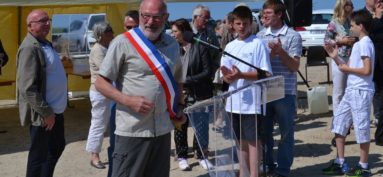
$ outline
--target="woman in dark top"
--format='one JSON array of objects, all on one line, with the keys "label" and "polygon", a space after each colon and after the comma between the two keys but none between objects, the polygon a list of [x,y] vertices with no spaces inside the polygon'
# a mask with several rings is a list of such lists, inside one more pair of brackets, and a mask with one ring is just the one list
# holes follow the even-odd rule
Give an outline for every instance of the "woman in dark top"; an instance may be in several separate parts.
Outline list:
[{"label": "woman in dark top", "polygon": [[[212,73],[211,68],[211,64],[207,48],[197,43],[189,43],[183,40],[182,33],[186,31],[193,32],[187,20],[183,19],[178,19],[171,24],[172,35],[180,45],[181,49],[181,57],[183,64],[183,69],[186,75],[184,86],[186,97],[185,103],[189,105],[202,100],[210,98],[213,96],[213,87],[211,75]],[[194,124],[196,137],[194,137],[193,148],[196,152],[196,156],[199,160],[199,164],[206,170],[212,168],[212,164],[208,161],[207,156],[203,157],[202,151],[207,154],[209,138],[208,137],[208,128],[209,118],[211,114],[207,111],[202,111],[192,115],[194,116],[190,119],[182,126],[180,130],[175,129],[175,137],[176,151],[180,169],[184,171],[187,170],[191,170],[187,162],[188,143],[187,142],[187,132],[188,122],[190,121]],[[197,137],[199,143],[199,147],[196,138]]]}]

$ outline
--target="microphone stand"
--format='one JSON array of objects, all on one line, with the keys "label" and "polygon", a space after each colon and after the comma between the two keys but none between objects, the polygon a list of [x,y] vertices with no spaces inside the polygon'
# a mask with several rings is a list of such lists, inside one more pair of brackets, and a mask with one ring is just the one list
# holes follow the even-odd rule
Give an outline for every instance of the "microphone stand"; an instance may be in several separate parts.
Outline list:
[{"label": "microphone stand", "polygon": [[221,48],[210,43],[202,40],[198,38],[194,37],[192,38],[196,41],[198,42],[196,43],[200,43],[207,46],[215,49],[221,52],[225,55],[229,56],[236,60],[241,62],[241,63],[245,64],[250,67],[256,69],[256,70],[258,74],[258,79],[262,79],[268,77],[266,71],[259,68],[237,57],[225,51]]}]

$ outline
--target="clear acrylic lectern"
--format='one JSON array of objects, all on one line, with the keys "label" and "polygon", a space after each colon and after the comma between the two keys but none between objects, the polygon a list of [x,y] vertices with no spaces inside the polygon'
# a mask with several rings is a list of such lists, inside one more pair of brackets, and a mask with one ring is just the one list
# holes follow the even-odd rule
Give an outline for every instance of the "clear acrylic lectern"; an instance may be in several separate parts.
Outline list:
[{"label": "clear acrylic lectern", "polygon": [[[265,112],[266,108],[266,103],[283,98],[284,96],[284,78],[281,76],[274,76],[255,81],[250,84],[229,92],[225,92],[207,100],[198,102],[186,108],[185,110],[198,142],[200,148],[205,158],[209,158],[214,166],[209,172],[210,177],[237,177],[241,168],[241,176],[250,176],[249,171],[248,164],[244,163],[240,163],[241,159],[238,153],[241,152],[241,147],[232,128],[232,114],[228,113],[234,105],[241,108],[242,105],[248,105],[241,100],[261,100],[249,105],[254,105],[257,107],[261,107],[262,112]],[[242,99],[240,98],[252,97],[257,99]],[[256,129],[253,133],[258,137]],[[254,116],[255,120],[259,119],[259,117]],[[209,149],[209,154],[204,150]],[[241,116],[242,112],[236,112]],[[254,121],[256,125],[257,121]]]}]

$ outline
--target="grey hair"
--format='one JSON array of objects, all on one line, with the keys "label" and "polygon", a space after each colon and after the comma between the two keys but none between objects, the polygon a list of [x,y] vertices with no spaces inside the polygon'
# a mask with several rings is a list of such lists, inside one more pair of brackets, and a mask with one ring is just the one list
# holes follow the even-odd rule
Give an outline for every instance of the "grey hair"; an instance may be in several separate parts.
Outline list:
[{"label": "grey hair", "polygon": [[198,16],[202,14],[202,12],[206,11],[210,12],[209,8],[206,6],[200,4],[196,6],[193,11],[192,16],[192,20],[193,22],[197,15]]},{"label": "grey hair", "polygon": [[113,32],[112,28],[108,23],[104,22],[102,22],[95,24],[93,27],[93,33],[94,37],[98,43],[99,42],[100,42],[102,35],[108,32]]}]

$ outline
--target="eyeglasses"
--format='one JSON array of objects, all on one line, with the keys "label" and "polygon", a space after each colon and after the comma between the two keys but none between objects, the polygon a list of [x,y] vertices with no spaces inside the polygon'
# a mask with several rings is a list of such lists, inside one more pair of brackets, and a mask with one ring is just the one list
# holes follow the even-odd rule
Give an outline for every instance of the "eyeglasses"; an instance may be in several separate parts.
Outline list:
[{"label": "eyeglasses", "polygon": [[37,21],[30,21],[29,25],[30,24],[33,23],[48,24],[49,21],[49,25],[52,21],[52,19],[48,18],[46,19],[41,19]]},{"label": "eyeglasses", "polygon": [[166,14],[156,14],[158,15],[144,14],[142,13],[140,14],[142,18],[146,21],[149,21],[147,20],[152,19],[153,21],[157,21],[157,22],[162,20],[162,17]]},{"label": "eyeglasses", "polygon": [[212,17],[208,16],[199,15],[198,17],[202,18],[204,20],[208,20]]},{"label": "eyeglasses", "polygon": [[131,26],[127,25],[125,26],[126,30],[129,30],[136,27],[137,26]]}]

